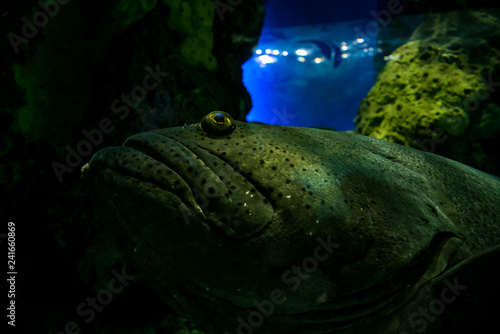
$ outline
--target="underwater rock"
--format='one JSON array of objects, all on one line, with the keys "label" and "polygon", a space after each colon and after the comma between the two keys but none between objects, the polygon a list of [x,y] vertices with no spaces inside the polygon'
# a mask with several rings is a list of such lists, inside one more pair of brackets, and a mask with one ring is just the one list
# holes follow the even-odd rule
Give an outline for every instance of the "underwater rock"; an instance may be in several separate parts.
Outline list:
[{"label": "underwater rock", "polygon": [[442,50],[432,45],[422,48],[422,43],[418,41],[412,41],[402,46],[392,53],[383,71],[377,78],[377,82],[362,102],[356,120],[356,130],[363,134],[409,146],[416,147],[416,137],[432,136],[432,131],[437,125],[453,135],[462,135],[469,121],[465,110],[452,107],[458,105],[466,96],[464,92],[474,92],[484,87],[476,76],[466,73],[455,66],[435,59],[446,57],[442,55]]},{"label": "underwater rock", "polygon": [[[500,15],[498,9],[487,11],[469,11],[434,14],[428,14],[408,42],[386,57],[387,61],[376,82],[365,99],[361,102],[355,122],[357,132],[363,134],[440,154],[492,172],[494,159],[498,159],[498,154],[492,150],[492,143],[500,140],[500,119],[495,117],[500,101],[497,90],[500,89],[500,52],[497,47],[500,40]],[[473,156],[480,151],[493,157],[489,159],[479,159]],[[465,152],[464,147],[477,147],[471,152]]]},{"label": "underwater rock", "polygon": [[213,24],[215,15],[213,3],[205,0],[196,0],[188,2],[180,1],[163,0],[163,4],[171,9],[167,20],[168,28],[172,31],[177,32],[182,36],[183,40],[178,46],[181,57],[184,59],[185,63],[191,66],[201,63],[207,70],[211,71],[215,70],[217,66],[217,62],[212,53],[214,39]]},{"label": "underwater rock", "polygon": [[[70,144],[85,114],[89,112],[93,96],[93,78],[90,74],[101,64],[108,44],[115,35],[121,33],[131,24],[141,18],[154,7],[155,1],[140,1],[132,3],[119,3],[115,6],[109,1],[100,5],[99,9],[102,14],[98,19],[94,19],[90,27],[86,14],[96,9],[70,2],[61,6],[39,27],[33,24],[24,31],[33,32],[29,35],[24,32],[23,37],[33,36],[17,43],[12,43],[12,51],[17,54],[11,69],[18,87],[25,92],[25,105],[15,110],[13,128],[17,130],[30,142],[43,142],[54,146],[58,143]],[[42,7],[36,7],[35,12],[43,13]]]}]

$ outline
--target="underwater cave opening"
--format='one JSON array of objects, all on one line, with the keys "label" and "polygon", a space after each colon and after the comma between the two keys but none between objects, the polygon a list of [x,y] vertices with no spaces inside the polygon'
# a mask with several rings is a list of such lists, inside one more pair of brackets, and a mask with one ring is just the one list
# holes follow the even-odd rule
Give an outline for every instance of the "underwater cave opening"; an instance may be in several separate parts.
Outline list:
[{"label": "underwater cave opening", "polygon": [[374,84],[378,71],[373,59],[382,54],[381,41],[377,39],[381,24],[391,16],[383,15],[388,12],[386,0],[361,0],[356,2],[345,0],[338,1],[318,0],[307,2],[296,0],[267,0],[265,4],[266,17],[258,44],[253,51],[253,55],[243,66],[243,82],[251,96],[253,106],[246,118],[246,121],[280,125],[332,128],[339,131],[353,130],[359,104]]}]

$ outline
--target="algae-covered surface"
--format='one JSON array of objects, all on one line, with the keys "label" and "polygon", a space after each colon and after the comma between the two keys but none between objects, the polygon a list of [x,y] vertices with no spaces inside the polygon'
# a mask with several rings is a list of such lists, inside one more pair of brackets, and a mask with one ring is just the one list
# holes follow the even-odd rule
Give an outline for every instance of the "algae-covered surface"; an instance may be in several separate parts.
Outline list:
[{"label": "algae-covered surface", "polygon": [[500,52],[497,47],[500,37],[500,16],[498,10],[490,9],[429,14],[407,42],[385,57],[386,62],[369,94],[361,103],[355,123],[357,132],[404,145],[443,155],[489,172],[498,173],[499,157],[496,151],[500,138],[500,122],[498,90],[500,86]]},{"label": "algae-covered surface", "polygon": [[432,45],[424,45],[419,41],[413,41],[402,46],[391,54],[391,58],[378,78],[376,86],[372,88],[367,98],[362,102],[356,128],[362,133],[408,146],[417,146],[415,136],[432,137],[433,126],[438,127],[455,136],[462,135],[469,122],[467,110],[459,105],[466,98],[481,93],[486,94],[486,86],[478,76],[464,72],[456,64],[461,60],[452,53],[447,53]]}]

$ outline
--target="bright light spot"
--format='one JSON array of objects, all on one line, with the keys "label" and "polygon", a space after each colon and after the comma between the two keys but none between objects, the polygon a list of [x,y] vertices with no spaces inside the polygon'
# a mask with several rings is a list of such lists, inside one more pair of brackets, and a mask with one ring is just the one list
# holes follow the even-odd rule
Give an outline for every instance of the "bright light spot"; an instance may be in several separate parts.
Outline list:
[{"label": "bright light spot", "polygon": [[363,52],[367,53],[365,52],[368,52],[368,48],[364,48],[363,51]]},{"label": "bright light spot", "polygon": [[287,51],[283,51],[282,54],[283,56],[287,56],[288,54],[288,52]]},{"label": "bright light spot", "polygon": [[345,53],[341,54],[341,56],[344,60],[345,59],[349,57],[349,54],[348,53]]},{"label": "bright light spot", "polygon": [[341,48],[341,50],[345,51],[349,49],[347,45],[342,45]]},{"label": "bright light spot", "polygon": [[357,38],[356,41],[358,43],[363,43],[364,41],[364,39],[362,38]]},{"label": "bright light spot", "polygon": [[318,57],[314,59],[314,62],[318,64],[324,61],[324,59],[319,57]]},{"label": "bright light spot", "polygon": [[345,42],[341,42],[341,45],[345,46],[347,43]]},{"label": "bright light spot", "polygon": [[278,60],[276,59],[278,58],[267,55],[262,55],[257,58],[257,62],[258,62],[265,65],[265,64],[274,63]]},{"label": "bright light spot", "polygon": [[296,55],[300,56],[304,56],[308,55],[308,51],[304,49],[299,49],[295,51]]},{"label": "bright light spot", "polygon": [[273,50],[272,53],[274,55],[279,55],[280,51],[279,53],[279,50]]},{"label": "bright light spot", "polygon": [[303,57],[298,57],[297,60],[301,62],[305,62],[305,58]]},{"label": "bright light spot", "polygon": [[373,52],[374,48],[373,47],[369,47],[368,50],[368,51]]},{"label": "bright light spot", "polygon": [[385,56],[384,59],[386,61],[392,60],[396,60],[400,58],[400,55],[398,54],[390,54],[392,55]]},{"label": "bright light spot", "polygon": [[270,49],[266,49],[265,52],[267,54],[271,54],[272,52],[272,50]]},{"label": "bright light spot", "polygon": [[254,52],[259,55],[262,54],[262,50],[260,49],[258,49]]}]

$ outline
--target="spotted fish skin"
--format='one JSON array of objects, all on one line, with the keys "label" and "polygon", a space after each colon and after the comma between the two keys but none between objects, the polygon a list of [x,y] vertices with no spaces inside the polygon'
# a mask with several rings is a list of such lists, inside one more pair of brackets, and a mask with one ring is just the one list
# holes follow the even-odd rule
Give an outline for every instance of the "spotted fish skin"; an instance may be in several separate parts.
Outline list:
[{"label": "spotted fish skin", "polygon": [[[432,280],[471,255],[500,244],[500,182],[498,178],[442,157],[365,136],[317,129],[244,123],[235,121],[230,133],[216,133],[197,124],[142,133],[128,138],[123,147],[110,147],[95,153],[85,173],[95,187],[97,210],[105,221],[116,229],[123,246],[134,264],[173,309],[194,320],[209,333],[233,333],[246,328],[259,333],[410,333],[418,330],[413,314],[437,297],[430,284]],[[436,317],[426,327],[426,333],[440,333],[447,325],[445,317]],[[260,312],[264,319],[257,323],[250,320],[251,312]],[[306,259],[316,259],[317,267],[305,268]]]}]

